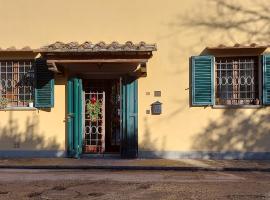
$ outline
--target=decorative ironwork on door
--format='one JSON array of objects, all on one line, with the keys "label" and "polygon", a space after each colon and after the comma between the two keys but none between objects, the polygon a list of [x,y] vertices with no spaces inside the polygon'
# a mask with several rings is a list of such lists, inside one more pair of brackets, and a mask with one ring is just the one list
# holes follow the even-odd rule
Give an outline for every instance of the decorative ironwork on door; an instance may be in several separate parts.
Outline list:
[{"label": "decorative ironwork on door", "polygon": [[120,83],[119,81],[113,84],[112,83],[110,99],[111,111],[110,121],[111,133],[110,138],[111,146],[120,146],[120,106],[120,99],[121,101],[120,94]]},{"label": "decorative ironwork on door", "polygon": [[90,91],[89,93],[85,92],[85,120],[84,141],[84,152],[87,153],[103,153],[105,150],[105,91],[101,92],[94,92]]}]

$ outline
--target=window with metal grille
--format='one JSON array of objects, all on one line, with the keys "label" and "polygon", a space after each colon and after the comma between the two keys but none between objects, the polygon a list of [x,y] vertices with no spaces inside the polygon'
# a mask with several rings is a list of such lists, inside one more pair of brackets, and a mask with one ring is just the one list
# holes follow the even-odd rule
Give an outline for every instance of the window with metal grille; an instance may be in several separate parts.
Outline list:
[{"label": "window with metal grille", "polygon": [[259,104],[259,100],[258,63],[258,57],[235,57],[227,58],[217,57],[215,65],[216,67],[215,74],[216,80],[215,89],[216,105],[255,105]]},{"label": "window with metal grille", "polygon": [[30,102],[33,102],[34,80],[34,69],[32,63],[34,62],[30,61],[0,61],[0,98],[3,99],[7,100],[7,106],[10,107],[24,107],[28,106]]}]

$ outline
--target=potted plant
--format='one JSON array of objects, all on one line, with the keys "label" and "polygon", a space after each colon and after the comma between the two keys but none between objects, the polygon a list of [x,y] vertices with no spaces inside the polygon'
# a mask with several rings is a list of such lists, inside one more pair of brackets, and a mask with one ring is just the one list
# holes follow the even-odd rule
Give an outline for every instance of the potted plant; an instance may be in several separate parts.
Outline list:
[{"label": "potted plant", "polygon": [[30,108],[34,107],[34,105],[33,100],[28,100],[28,107],[32,107]]},{"label": "potted plant", "polygon": [[3,109],[7,107],[8,103],[8,99],[4,97],[0,97],[0,109]]},{"label": "potted plant", "polygon": [[260,100],[257,98],[256,98],[253,103],[256,105],[259,105],[260,104]]}]

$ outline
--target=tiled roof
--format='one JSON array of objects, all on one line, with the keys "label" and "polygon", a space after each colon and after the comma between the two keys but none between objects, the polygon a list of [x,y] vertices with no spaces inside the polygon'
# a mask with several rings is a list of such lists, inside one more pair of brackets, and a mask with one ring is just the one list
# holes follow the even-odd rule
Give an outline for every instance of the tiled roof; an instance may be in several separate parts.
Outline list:
[{"label": "tiled roof", "polygon": [[266,48],[270,46],[270,45],[259,45],[255,43],[254,43],[247,45],[237,43],[232,46],[227,46],[223,44],[221,44],[217,46],[211,47],[206,47],[209,49],[235,49],[240,48],[238,49],[245,48]]},{"label": "tiled roof", "polygon": [[[114,42],[107,44],[105,42],[93,43],[87,41],[81,44],[77,42],[64,43],[62,42],[56,42],[52,44],[44,46],[38,49],[33,49],[28,46],[24,47],[20,49],[13,46],[5,49],[0,48],[0,52],[37,52],[35,53],[42,52],[107,52],[105,51],[109,52],[140,51],[156,51],[157,49],[156,44],[148,44],[144,42],[140,42],[137,44],[132,43],[131,41],[127,41],[127,42],[123,44],[117,43],[119,42]],[[210,46],[206,48],[209,49],[232,49],[253,48],[261,48],[261,49],[270,47],[270,45],[259,45],[255,43],[245,45],[236,43],[232,46],[228,46],[223,44],[221,44],[217,46]]]},{"label": "tiled roof", "polygon": [[11,47],[4,49],[0,48],[0,52],[31,52],[35,51],[28,46],[24,47],[20,49],[15,48],[17,47],[12,46]]},{"label": "tiled roof", "polygon": [[105,42],[101,42],[94,44],[90,42],[87,41],[81,44],[80,44],[76,42],[65,43],[61,42],[56,42],[52,44],[43,47],[38,50],[40,52],[101,52],[108,51],[106,52],[136,51],[157,51],[156,44],[146,44],[145,42],[141,42],[137,44],[135,44],[130,41],[127,42],[123,44],[119,44],[118,42],[114,42],[107,44]]}]

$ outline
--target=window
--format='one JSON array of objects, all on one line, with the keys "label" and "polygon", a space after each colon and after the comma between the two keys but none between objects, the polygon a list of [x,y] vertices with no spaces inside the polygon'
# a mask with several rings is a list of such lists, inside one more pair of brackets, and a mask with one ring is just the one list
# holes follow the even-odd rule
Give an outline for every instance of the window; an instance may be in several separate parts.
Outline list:
[{"label": "window", "polygon": [[32,63],[34,62],[27,60],[23,61],[0,61],[0,98],[5,99],[6,99],[8,103],[7,106],[10,107],[27,107],[31,101],[32,102],[33,102],[34,94],[33,95],[34,87],[34,69]]},{"label": "window", "polygon": [[259,100],[258,67],[258,57],[216,57],[215,60],[215,105],[254,105],[259,104]]},{"label": "window", "polygon": [[[212,106],[216,105],[227,106],[253,106],[260,105],[266,106],[270,105],[270,54],[254,54],[254,56],[227,56],[233,53],[227,52],[226,56],[216,56],[210,55],[196,56],[192,56],[190,60],[191,62],[190,97],[191,106]],[[223,55],[220,52],[219,55]],[[242,49],[241,51],[243,55]]]}]

